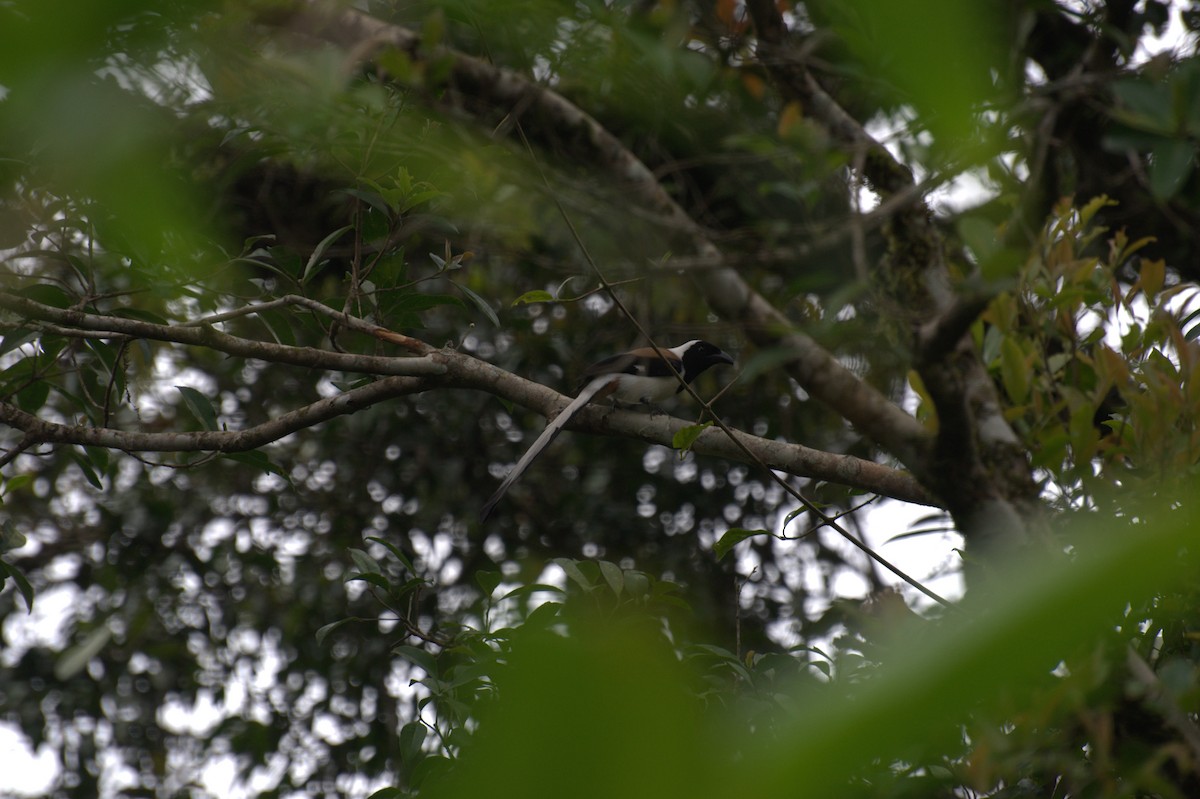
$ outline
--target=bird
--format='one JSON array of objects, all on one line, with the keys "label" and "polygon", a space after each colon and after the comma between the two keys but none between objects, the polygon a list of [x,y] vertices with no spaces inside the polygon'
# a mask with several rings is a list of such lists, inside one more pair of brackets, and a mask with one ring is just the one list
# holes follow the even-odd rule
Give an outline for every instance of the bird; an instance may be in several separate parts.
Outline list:
[{"label": "bird", "polygon": [[570,404],[549,423],[504,479],[480,512],[480,520],[485,522],[496,505],[535,459],[582,408],[592,401],[609,398],[617,405],[645,405],[655,408],[657,404],[680,392],[700,374],[718,364],[734,364],[734,359],[714,344],[704,340],[696,339],[669,349],[642,347],[599,360],[586,369],[581,379],[579,391]]}]

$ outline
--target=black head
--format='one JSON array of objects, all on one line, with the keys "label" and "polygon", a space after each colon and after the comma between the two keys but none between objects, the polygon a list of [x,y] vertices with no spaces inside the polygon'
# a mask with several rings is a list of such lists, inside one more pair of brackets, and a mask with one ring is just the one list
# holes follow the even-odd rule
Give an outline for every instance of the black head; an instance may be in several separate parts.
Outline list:
[{"label": "black head", "polygon": [[682,373],[685,380],[689,383],[709,368],[719,364],[734,364],[734,359],[715,345],[707,341],[701,340],[692,340],[676,349],[682,364]]}]

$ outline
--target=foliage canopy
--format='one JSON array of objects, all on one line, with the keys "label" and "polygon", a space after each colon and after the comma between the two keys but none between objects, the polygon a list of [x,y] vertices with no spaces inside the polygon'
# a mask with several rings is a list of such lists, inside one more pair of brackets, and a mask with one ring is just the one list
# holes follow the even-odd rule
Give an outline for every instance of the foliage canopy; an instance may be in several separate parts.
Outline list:
[{"label": "foliage canopy", "polygon": [[[478,795],[497,786],[526,795],[1198,796],[1200,749],[1193,489],[1200,449],[1199,273],[1200,5],[1189,2],[845,2],[374,2],[121,2],[0,6],[0,552],[1,722],[54,762],[48,794]],[[588,361],[649,339],[662,347],[703,336],[740,355],[737,375],[709,374],[666,415],[587,408],[483,526],[475,511]],[[1175,50],[1149,50],[1168,26],[1185,33]],[[894,564],[915,541],[924,558],[911,567]]]}]

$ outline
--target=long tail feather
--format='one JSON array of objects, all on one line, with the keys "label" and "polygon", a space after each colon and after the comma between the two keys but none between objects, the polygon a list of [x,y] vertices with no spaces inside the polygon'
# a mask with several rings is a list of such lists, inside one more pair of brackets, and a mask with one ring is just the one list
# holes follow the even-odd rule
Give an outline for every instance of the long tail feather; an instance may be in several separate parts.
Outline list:
[{"label": "long tail feather", "polygon": [[544,450],[569,422],[573,416],[607,386],[612,376],[608,375],[591,381],[584,386],[573,401],[549,423],[508,474],[494,493],[481,509],[480,520],[485,522],[495,506],[527,469],[534,459]]}]

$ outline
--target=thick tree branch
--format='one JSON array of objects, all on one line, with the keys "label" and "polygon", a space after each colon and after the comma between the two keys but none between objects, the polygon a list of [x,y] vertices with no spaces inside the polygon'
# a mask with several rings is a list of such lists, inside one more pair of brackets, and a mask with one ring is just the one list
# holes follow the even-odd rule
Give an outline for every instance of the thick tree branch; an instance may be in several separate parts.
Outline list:
[{"label": "thick tree branch", "polygon": [[[768,467],[796,476],[843,485],[914,503],[935,506],[939,504],[909,473],[859,458],[811,449],[800,445],[766,439],[734,430],[739,440]],[[670,447],[675,433],[694,422],[672,417],[598,407],[589,407],[580,412],[566,429],[597,434],[612,434]],[[571,399],[539,384],[528,381],[478,361],[473,362],[485,368],[481,371],[500,373],[490,389],[498,396],[551,417],[567,405]],[[697,455],[712,456],[743,463],[752,463],[745,453],[722,431],[711,427],[697,439],[691,448]],[[451,378],[462,375],[464,384],[475,388],[476,378],[467,376],[472,366],[450,367]],[[470,357],[454,353],[448,355],[456,359]]]},{"label": "thick tree branch", "polygon": [[993,293],[975,293],[962,296],[940,316],[916,327],[916,359],[920,362],[934,362],[944,359],[963,338],[994,297]]},{"label": "thick tree branch", "polygon": [[859,161],[863,176],[885,200],[906,196],[887,226],[888,255],[879,273],[883,291],[910,315],[908,320],[918,332],[916,366],[937,409],[939,425],[936,443],[922,458],[906,462],[924,483],[945,500],[959,528],[968,535],[990,540],[1014,537],[1038,516],[1037,487],[1033,482],[1024,448],[1004,417],[996,389],[966,332],[984,305],[975,298],[959,299],[949,279],[942,237],[922,196],[913,191],[913,173],[882,146],[822,88],[803,62],[792,56],[787,27],[778,8],[771,0],[748,0],[747,6],[758,33],[758,55],[783,95],[797,100]]}]

